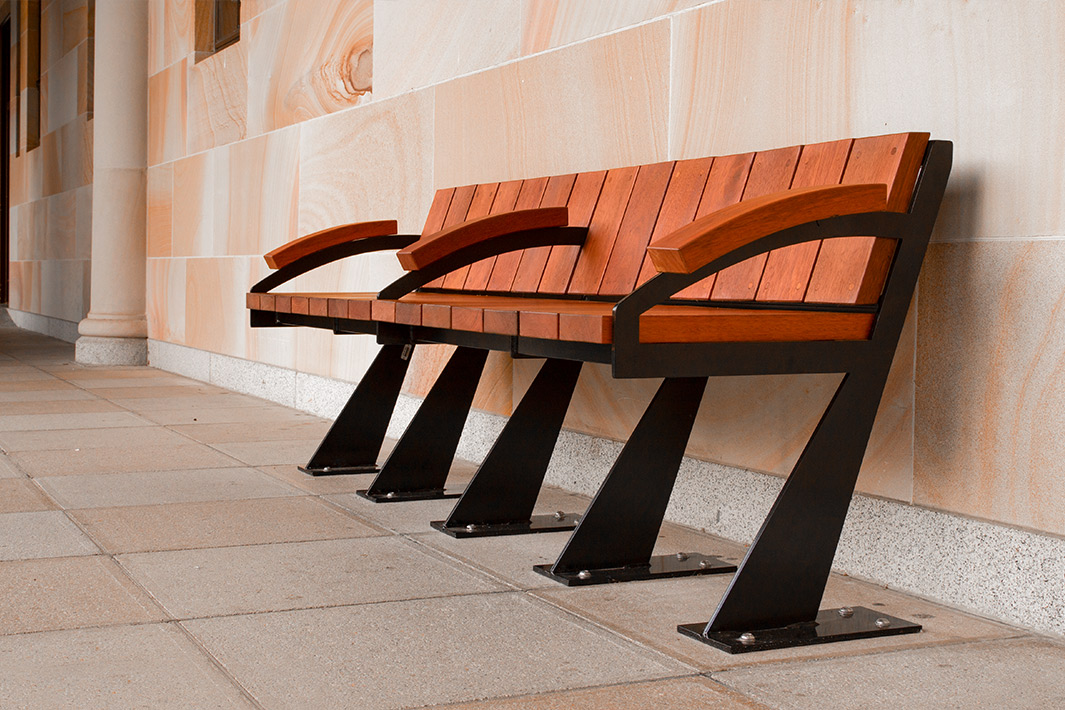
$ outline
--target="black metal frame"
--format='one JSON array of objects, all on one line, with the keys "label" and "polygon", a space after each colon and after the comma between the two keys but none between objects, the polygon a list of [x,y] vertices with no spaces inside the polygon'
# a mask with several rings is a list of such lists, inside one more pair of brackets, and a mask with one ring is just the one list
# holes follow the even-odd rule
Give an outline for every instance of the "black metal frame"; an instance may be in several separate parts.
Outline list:
[{"label": "black metal frame", "polygon": [[[920,630],[899,620],[873,624],[862,614],[845,616],[847,629],[840,634],[815,631],[833,612],[818,611],[865,449],[950,171],[952,146],[948,141],[930,141],[908,213],[879,212],[824,219],[770,234],[711,262],[690,274],[659,274],[615,304],[613,346],[408,326],[275,314],[271,325],[311,325],[348,333],[375,328],[380,342],[447,343],[474,350],[500,350],[518,356],[610,363],[614,377],[667,377],[557,562],[543,572],[569,585],[655,576],[652,566],[667,563],[649,558],[689,434],[705,379],[711,376],[808,373],[843,373],[842,381],[709,623],[678,628],[704,641],[733,652],[814,642]],[[641,343],[640,315],[707,276],[756,255],[793,244],[853,234],[895,239],[897,247],[878,305],[870,338],[862,341],[742,343]],[[398,298],[453,270],[490,256],[533,246],[583,242],[583,229],[562,228],[521,232],[462,249],[424,269],[402,277],[378,294],[383,299]],[[470,371],[448,381],[472,393],[480,370]],[[464,416],[433,416],[433,421],[464,418],[470,407],[463,397],[449,405]],[[430,492],[442,493],[443,479],[437,474]],[[464,518],[454,515],[441,528],[455,528]],[[397,486],[378,486],[378,493],[401,493]],[[804,306],[804,310],[838,311],[855,309]],[[528,406],[534,412],[543,396],[538,394]],[[529,426],[515,423],[514,432]],[[677,571],[661,569],[667,577]]]}]

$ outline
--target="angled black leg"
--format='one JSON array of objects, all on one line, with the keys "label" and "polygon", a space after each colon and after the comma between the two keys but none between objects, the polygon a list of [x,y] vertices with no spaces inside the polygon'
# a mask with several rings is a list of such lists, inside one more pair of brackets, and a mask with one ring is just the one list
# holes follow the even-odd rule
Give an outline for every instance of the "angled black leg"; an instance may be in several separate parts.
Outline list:
[{"label": "angled black leg", "polygon": [[445,493],[444,486],[488,354],[487,350],[459,347],[452,356],[368,490],[358,491],[359,495],[377,502],[455,497],[459,494]]},{"label": "angled black leg", "polygon": [[706,378],[668,378],[663,382],[555,564],[537,566],[536,570],[569,586],[718,572],[731,572],[736,568],[704,555],[680,553],[674,556],[651,557],[706,383]]},{"label": "angled black leg", "polygon": [[847,374],[790,475],[710,623],[678,626],[681,632],[732,653],[891,634],[916,633],[920,626],[859,607],[818,611],[886,379],[886,367],[882,371]]},{"label": "angled black leg", "polygon": [[409,363],[411,345],[384,345],[306,466],[299,469],[314,476],[374,472],[378,471],[377,460]]},{"label": "angled black leg", "polygon": [[531,515],[542,484],[582,366],[582,362],[550,359],[544,364],[447,520],[431,522],[432,526],[455,537],[493,536],[574,529],[579,516],[570,513],[540,516]]}]

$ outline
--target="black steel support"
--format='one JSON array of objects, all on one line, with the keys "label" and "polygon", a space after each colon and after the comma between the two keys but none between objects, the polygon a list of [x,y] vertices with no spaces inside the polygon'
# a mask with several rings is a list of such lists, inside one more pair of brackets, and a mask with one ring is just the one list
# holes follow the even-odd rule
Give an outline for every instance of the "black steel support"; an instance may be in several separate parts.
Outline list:
[{"label": "black steel support", "polygon": [[582,367],[582,362],[563,360],[547,360],[504,428],[496,442],[446,521],[433,521],[431,526],[456,537],[491,536],[574,529],[579,516],[570,513],[532,517],[532,512]]},{"label": "black steel support", "polygon": [[461,347],[456,349],[406,430],[368,489],[357,493],[376,502],[457,497],[443,489],[487,357],[488,351]]},{"label": "black steel support", "polygon": [[746,640],[789,635],[780,630],[817,621],[819,608],[890,365],[890,353],[864,370],[846,375],[791,473],[710,622],[705,625],[700,638],[719,647],[734,646],[742,636]]},{"label": "black steel support", "polygon": [[378,471],[377,460],[408,366],[411,346],[395,345],[384,345],[307,464],[299,469],[314,476],[374,472]]},{"label": "black steel support", "polygon": [[706,378],[668,378],[663,382],[555,564],[536,566],[537,571],[565,584],[574,585],[732,571],[736,568],[706,556],[683,553],[665,558],[652,558],[652,553],[706,384]]}]

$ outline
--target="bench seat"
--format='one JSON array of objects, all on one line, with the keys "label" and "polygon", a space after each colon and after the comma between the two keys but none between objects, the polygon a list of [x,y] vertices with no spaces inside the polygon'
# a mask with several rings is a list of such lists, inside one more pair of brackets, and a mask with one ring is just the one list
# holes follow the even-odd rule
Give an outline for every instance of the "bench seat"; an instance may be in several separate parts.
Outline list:
[{"label": "bench seat", "polygon": [[[248,308],[275,312],[390,323],[544,339],[603,344],[613,343],[613,303],[482,295],[423,292],[410,294],[396,301],[376,299],[373,293],[323,293],[249,294]],[[790,342],[867,340],[870,336],[875,314],[863,312],[671,305],[658,305],[641,314],[640,343],[731,342]]]}]

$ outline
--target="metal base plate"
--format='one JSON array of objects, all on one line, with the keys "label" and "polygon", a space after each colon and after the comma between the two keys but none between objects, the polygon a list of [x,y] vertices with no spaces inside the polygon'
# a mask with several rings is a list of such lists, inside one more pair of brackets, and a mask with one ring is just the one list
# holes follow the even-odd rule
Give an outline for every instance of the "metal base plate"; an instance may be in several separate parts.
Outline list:
[{"label": "metal base plate", "polygon": [[379,467],[375,464],[371,465],[346,467],[332,467],[312,468],[305,466],[299,466],[298,469],[304,473],[315,477],[322,476],[357,474],[375,473],[379,472]]},{"label": "metal base plate", "polygon": [[638,565],[614,568],[595,569],[557,573],[552,571],[552,565],[548,564],[534,566],[535,571],[568,586],[580,586],[707,574],[732,573],[737,569],[735,565],[723,561],[716,557],[694,553],[690,554],[680,553],[673,555],[652,557],[649,565]]},{"label": "metal base plate", "polygon": [[366,489],[356,491],[356,494],[373,502],[378,503],[404,502],[411,501],[444,499],[461,497],[465,489],[456,489],[445,488],[441,489],[427,489],[411,491],[379,492],[372,492]]},{"label": "metal base plate", "polygon": [[552,532],[573,530],[581,516],[577,514],[565,514],[561,519],[553,515],[535,515],[525,522],[486,524],[479,524],[448,526],[446,521],[433,521],[429,524],[434,528],[456,538],[488,537]]},{"label": "metal base plate", "polygon": [[[748,632],[732,631],[715,631],[704,637],[703,632],[707,624],[686,624],[677,626],[679,632],[717,648],[733,654],[810,645],[884,636],[917,633],[922,627],[911,622],[863,607],[828,609],[819,611],[815,621],[771,629],[753,630]],[[848,611],[852,613],[847,616],[842,615]]]}]

